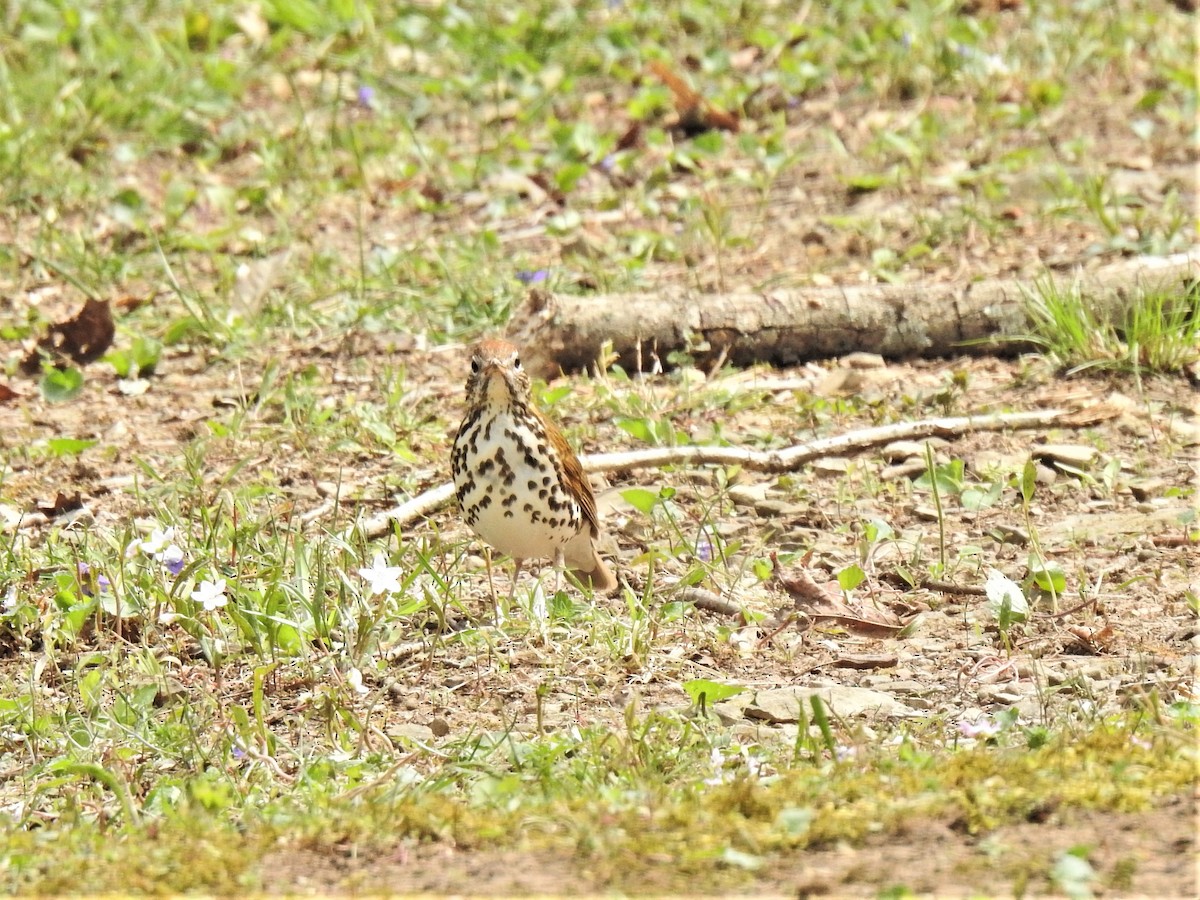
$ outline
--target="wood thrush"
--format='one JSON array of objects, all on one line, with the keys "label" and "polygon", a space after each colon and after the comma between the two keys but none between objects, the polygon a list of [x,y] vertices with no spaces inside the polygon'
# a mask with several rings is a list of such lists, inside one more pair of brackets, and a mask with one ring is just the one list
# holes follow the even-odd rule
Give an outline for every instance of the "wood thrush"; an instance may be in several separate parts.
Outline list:
[{"label": "wood thrush", "polygon": [[529,376],[522,370],[517,347],[503,340],[483,340],[472,349],[471,372],[466,384],[468,408],[454,440],[451,462],[457,498],[468,526],[486,543],[517,561],[513,585],[525,559],[552,558],[559,567],[565,564],[580,582],[601,593],[616,589],[618,581],[595,549],[600,530],[593,491],[580,463],[561,432],[532,403]]}]

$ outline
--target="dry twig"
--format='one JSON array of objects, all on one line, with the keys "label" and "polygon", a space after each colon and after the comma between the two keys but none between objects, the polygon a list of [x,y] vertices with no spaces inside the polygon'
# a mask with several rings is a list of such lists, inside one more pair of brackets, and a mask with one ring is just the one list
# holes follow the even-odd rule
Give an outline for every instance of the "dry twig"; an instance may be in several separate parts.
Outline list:
[{"label": "dry twig", "polygon": [[[816,458],[844,455],[897,440],[933,437],[951,438],[974,432],[1049,427],[1080,428],[1117,416],[1118,410],[1103,405],[1077,410],[1056,409],[962,417],[945,417],[867,428],[832,437],[818,439],[779,450],[762,451],[744,448],[697,445],[646,449],[591,455],[580,458],[587,472],[619,473],[648,468],[684,465],[739,466],[748,470],[775,473],[793,471]],[[444,483],[394,508],[359,522],[342,534],[343,539],[350,539],[357,533],[369,539],[379,538],[395,525],[404,526],[437,510],[454,496],[453,484]]]}]

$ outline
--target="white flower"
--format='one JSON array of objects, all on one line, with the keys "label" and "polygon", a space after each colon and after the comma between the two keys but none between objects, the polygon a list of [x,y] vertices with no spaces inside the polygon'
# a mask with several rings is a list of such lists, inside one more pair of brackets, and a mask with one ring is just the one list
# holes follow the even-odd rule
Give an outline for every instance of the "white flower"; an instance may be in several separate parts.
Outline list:
[{"label": "white flower", "polygon": [[993,737],[1001,731],[999,723],[986,719],[979,719],[974,721],[961,720],[958,724],[958,731],[965,737],[969,739],[985,739]]},{"label": "white flower", "polygon": [[19,600],[16,584],[11,584],[6,593],[3,602],[3,609],[5,614],[11,613],[17,607]]},{"label": "white flower", "polygon": [[393,594],[398,593],[401,589],[399,578],[402,572],[401,567],[390,567],[386,565],[386,560],[381,552],[376,552],[371,567],[358,569],[358,574],[369,583],[369,597],[379,593]]},{"label": "white flower", "polygon": [[369,693],[369,689],[363,684],[363,677],[361,671],[357,668],[351,668],[346,673],[346,679],[351,688],[358,694],[363,695]]},{"label": "white flower", "polygon": [[141,552],[156,557],[166,551],[173,543],[175,539],[175,528],[172,526],[164,529],[154,529],[149,538],[141,541],[138,546]]},{"label": "white flower", "polygon": [[155,528],[147,539],[135,539],[126,549],[126,557],[131,558],[140,553],[150,557],[164,565],[172,575],[178,575],[183,567],[185,553],[175,544],[176,532],[174,525],[163,529]]},{"label": "white flower", "polygon": [[708,778],[704,779],[704,784],[712,786],[723,784],[728,780],[725,775],[724,769],[726,758],[719,748],[714,747],[711,751],[710,756],[710,763],[714,770],[714,775]]},{"label": "white flower", "polygon": [[531,598],[530,614],[532,619],[539,622],[544,622],[548,617],[548,612],[546,596],[539,581],[535,586]]},{"label": "white flower", "polygon": [[225,593],[227,582],[223,579],[204,580],[190,595],[192,600],[202,605],[205,610],[211,612],[225,606],[228,602],[228,598]]},{"label": "white flower", "polygon": [[984,589],[987,600],[986,606],[993,617],[998,617],[1006,604],[1013,621],[1023,621],[1028,617],[1029,611],[1028,603],[1019,585],[997,569],[989,569]]},{"label": "white flower", "polygon": [[439,599],[436,586],[432,578],[427,573],[421,573],[410,583],[409,590],[409,596],[419,596],[427,602],[436,604]]}]

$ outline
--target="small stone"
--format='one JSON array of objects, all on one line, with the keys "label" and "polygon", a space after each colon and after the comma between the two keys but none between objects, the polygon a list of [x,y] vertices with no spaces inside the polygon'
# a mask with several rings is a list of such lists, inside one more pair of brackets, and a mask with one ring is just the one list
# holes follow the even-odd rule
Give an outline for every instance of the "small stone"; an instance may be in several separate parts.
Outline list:
[{"label": "small stone", "polygon": [[805,515],[810,508],[805,505],[779,500],[768,499],[755,505],[755,510],[759,516],[770,518],[795,518]]},{"label": "small stone", "polygon": [[393,742],[413,741],[423,743],[430,743],[435,737],[434,731],[428,726],[416,723],[402,723],[391,727],[386,734]]},{"label": "small stone", "polygon": [[773,723],[798,722],[803,703],[806,717],[811,717],[810,698],[817,695],[826,704],[834,715],[845,717],[872,715],[904,716],[913,714],[913,710],[898,701],[890,694],[865,688],[830,685],[822,687],[790,687],[758,692],[745,712],[746,717],[764,719]]},{"label": "small stone", "polygon": [[1002,544],[1011,544],[1019,546],[1024,546],[1028,545],[1030,538],[1029,533],[1020,527],[1002,524],[998,524],[991,529],[989,533],[998,541]]},{"label": "small stone", "polygon": [[815,460],[811,465],[812,470],[817,474],[828,475],[838,475],[846,473],[850,469],[851,462],[848,458],[840,457],[828,457]]},{"label": "small stone", "polygon": [[437,737],[443,737],[449,734],[450,727],[447,721],[443,718],[439,717],[435,717],[430,721],[428,726],[433,735]]},{"label": "small stone", "polygon": [[735,505],[752,508],[767,499],[768,484],[764,483],[739,485],[729,488],[727,495]]},{"label": "small stone", "polygon": [[1160,494],[1169,484],[1163,479],[1155,478],[1143,479],[1129,483],[1129,488],[1134,498],[1138,501],[1144,503]]},{"label": "small stone", "polygon": [[[931,686],[915,680],[900,680],[889,683],[883,683],[879,685],[881,689],[893,694],[904,695],[919,695],[929,693],[934,689]],[[913,700],[909,699],[905,701],[911,704]]]},{"label": "small stone", "polygon": [[923,474],[928,470],[924,459],[915,458],[901,463],[887,466],[881,471],[880,476],[883,481],[893,481],[907,478],[913,479]]},{"label": "small stone", "polygon": [[1043,460],[1062,466],[1068,466],[1075,469],[1082,469],[1087,467],[1097,458],[1098,452],[1094,447],[1078,444],[1046,444],[1032,447],[1032,455],[1035,460]]},{"label": "small stone", "polygon": [[[887,445],[880,451],[880,455],[889,462],[897,462],[901,460],[910,460],[914,456],[925,457],[925,440],[893,440],[893,442]],[[935,442],[927,442],[933,444]]]},{"label": "small stone", "polygon": [[882,355],[878,354],[861,351],[857,351],[849,354],[842,358],[842,362],[846,367],[856,369],[878,369],[886,367],[886,362]]}]

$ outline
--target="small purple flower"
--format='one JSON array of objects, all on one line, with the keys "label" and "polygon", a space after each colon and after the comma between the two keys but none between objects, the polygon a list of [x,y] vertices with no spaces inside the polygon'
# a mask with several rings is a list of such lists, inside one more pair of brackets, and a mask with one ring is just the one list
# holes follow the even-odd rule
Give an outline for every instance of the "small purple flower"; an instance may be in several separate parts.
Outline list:
[{"label": "small purple flower", "polygon": [[702,534],[696,545],[696,557],[703,562],[711,562],[714,556],[714,547],[712,542],[707,534]]},{"label": "small purple flower", "polygon": [[369,109],[373,108],[373,103],[375,96],[375,89],[367,85],[363,85],[358,88],[357,96],[358,103],[363,107]]},{"label": "small purple flower", "polygon": [[77,575],[80,588],[84,596],[91,597],[98,593],[106,593],[112,584],[106,575],[101,574],[93,575],[90,564],[81,561],[77,563]]},{"label": "small purple flower", "polygon": [[160,555],[159,559],[167,570],[173,576],[178,576],[184,566],[184,555],[182,550],[175,545],[171,545]]},{"label": "small purple flower", "polygon": [[524,284],[536,284],[546,281],[549,274],[547,269],[539,269],[537,270],[521,270],[516,273],[516,279]]},{"label": "small purple flower", "polygon": [[615,154],[611,153],[605,155],[599,163],[599,168],[606,172],[611,172],[615,164]]}]

